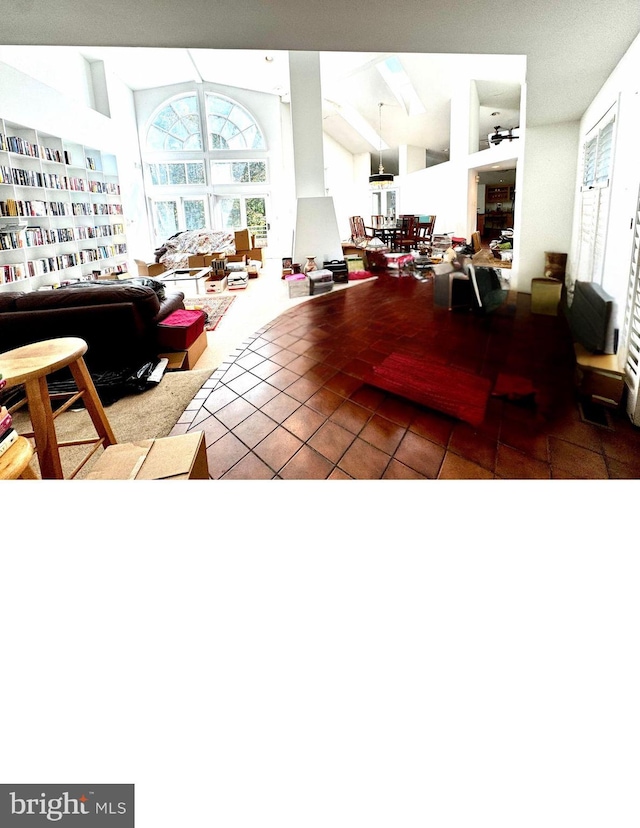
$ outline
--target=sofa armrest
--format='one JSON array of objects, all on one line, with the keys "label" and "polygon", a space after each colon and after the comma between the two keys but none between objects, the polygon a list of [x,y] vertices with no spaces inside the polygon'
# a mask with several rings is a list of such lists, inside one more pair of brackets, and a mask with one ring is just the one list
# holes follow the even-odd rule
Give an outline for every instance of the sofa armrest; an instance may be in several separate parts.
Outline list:
[{"label": "sofa armrest", "polygon": [[163,321],[168,316],[175,311],[184,309],[184,293],[177,291],[178,292],[167,293],[164,299],[160,303],[160,308],[153,321],[156,325]]}]

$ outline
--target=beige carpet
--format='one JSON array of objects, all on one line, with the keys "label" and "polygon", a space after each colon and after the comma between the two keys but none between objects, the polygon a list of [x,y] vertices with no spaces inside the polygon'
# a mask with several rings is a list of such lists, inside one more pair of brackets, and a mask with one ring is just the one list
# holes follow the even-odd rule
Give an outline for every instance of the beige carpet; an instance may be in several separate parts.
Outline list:
[{"label": "beige carpet", "polygon": [[[117,440],[120,443],[167,436],[197,392],[212,373],[210,369],[166,373],[156,387],[142,393],[125,397],[105,408],[106,413]],[[55,419],[58,442],[81,439],[94,438],[96,434],[86,410],[76,411],[66,411]],[[60,450],[64,475],[68,477],[87,453],[90,447],[85,446],[65,447]],[[31,430],[31,425],[26,408],[15,412],[13,419],[14,426],[18,432],[23,433]],[[75,479],[82,479],[103,451],[101,447],[83,467]],[[36,458],[31,464],[35,473],[40,474]]]}]

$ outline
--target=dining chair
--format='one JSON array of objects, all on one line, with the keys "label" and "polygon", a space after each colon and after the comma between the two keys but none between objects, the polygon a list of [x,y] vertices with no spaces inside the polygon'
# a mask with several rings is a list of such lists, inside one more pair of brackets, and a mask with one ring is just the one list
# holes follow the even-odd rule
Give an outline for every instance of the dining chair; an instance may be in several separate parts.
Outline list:
[{"label": "dining chair", "polygon": [[384,221],[385,217],[382,215],[371,215],[371,227],[374,229],[381,229],[384,225]]},{"label": "dining chair", "polygon": [[362,216],[352,216],[349,218],[352,242],[357,245],[367,242],[373,238],[373,234],[367,232]]}]

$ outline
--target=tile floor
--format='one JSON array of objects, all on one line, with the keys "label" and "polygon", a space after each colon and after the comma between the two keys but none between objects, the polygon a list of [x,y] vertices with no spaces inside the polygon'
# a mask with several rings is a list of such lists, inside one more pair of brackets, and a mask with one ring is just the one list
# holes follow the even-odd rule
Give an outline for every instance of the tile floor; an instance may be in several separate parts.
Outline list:
[{"label": "tile floor", "polygon": [[[503,307],[487,317],[434,307],[432,282],[382,272],[377,279],[298,303],[253,332],[220,363],[176,424],[173,434],[196,430],[204,431],[211,479],[227,480],[302,479],[414,480],[419,479],[640,479],[640,432],[621,411],[611,414],[611,429],[583,422],[573,388],[573,355],[571,342],[563,318],[531,314],[528,294],[512,294]],[[364,384],[363,378],[370,367],[395,350],[447,360],[448,364],[495,380],[499,373],[512,373],[530,379],[537,389],[536,404],[491,397],[484,422],[478,428]]]}]

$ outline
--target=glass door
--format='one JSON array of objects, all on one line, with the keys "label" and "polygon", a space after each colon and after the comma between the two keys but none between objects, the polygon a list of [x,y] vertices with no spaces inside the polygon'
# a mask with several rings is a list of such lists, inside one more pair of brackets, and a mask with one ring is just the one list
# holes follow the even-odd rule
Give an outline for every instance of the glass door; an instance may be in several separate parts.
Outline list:
[{"label": "glass door", "polygon": [[372,192],[372,215],[381,215],[388,219],[395,219],[398,215],[397,211],[398,203],[398,191],[395,189],[379,189]]},{"label": "glass door", "polygon": [[268,200],[266,196],[225,195],[223,196],[214,196],[214,207],[213,212],[214,216],[219,217],[219,222],[214,222],[223,229],[233,231],[247,228],[250,234],[256,238],[256,247],[266,247],[268,242],[268,232],[270,228],[268,220]]}]

